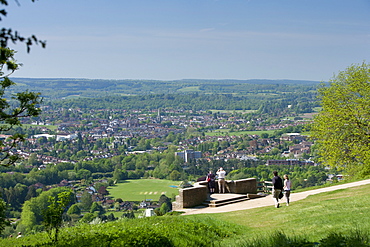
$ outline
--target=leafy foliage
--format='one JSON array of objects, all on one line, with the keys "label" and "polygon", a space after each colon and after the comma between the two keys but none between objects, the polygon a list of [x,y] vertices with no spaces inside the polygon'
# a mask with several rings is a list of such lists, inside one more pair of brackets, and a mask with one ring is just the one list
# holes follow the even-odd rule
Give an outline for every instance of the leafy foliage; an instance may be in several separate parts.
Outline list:
[{"label": "leafy foliage", "polygon": [[[45,220],[45,215],[41,214],[48,208],[51,203],[49,199],[50,197],[54,198],[58,198],[58,194],[65,192],[69,192],[70,189],[62,187],[56,188],[47,191],[42,192],[39,196],[32,198],[24,203],[22,210],[21,217],[21,224],[30,229],[31,229]],[[60,203],[59,204],[58,200],[54,202],[55,206],[52,206],[51,211],[53,210],[53,207],[57,207]]]},{"label": "leafy foliage", "polygon": [[362,177],[370,174],[370,82],[370,65],[364,63],[360,65],[353,65],[341,72],[331,80],[329,85],[323,85],[319,90],[319,95],[322,105],[322,110],[315,118],[311,129],[313,139],[314,137],[319,145],[320,160],[326,164],[343,169],[350,174]]},{"label": "leafy foliage", "polygon": [[72,191],[66,191],[59,193],[56,197],[50,196],[49,197],[47,210],[46,208],[43,213],[44,218],[43,223],[51,236],[53,231],[54,232],[54,236],[52,236],[53,241],[57,243],[58,237],[58,233],[63,221],[63,214],[65,211],[71,200]]},{"label": "leafy foliage", "polygon": [[114,222],[110,222],[93,225],[91,224],[81,224],[75,227],[61,229],[58,242],[54,243],[43,233],[28,236],[11,242],[17,246],[187,246],[191,247],[206,246],[213,246],[214,242],[242,232],[240,227],[227,223],[209,218],[203,219],[189,219],[184,217],[170,216],[168,217],[154,217],[138,219],[124,219]]},{"label": "leafy foliage", "polygon": [[[5,94],[8,89],[15,84],[5,74],[4,69],[6,69],[10,74],[17,70],[19,66],[14,59],[15,52],[7,48],[0,47],[0,77],[3,79],[0,82],[0,132],[11,130],[14,126],[21,125],[20,118],[35,116],[38,116],[41,111],[38,106],[41,102],[40,94],[27,91],[13,94],[10,101],[5,98]],[[0,156],[0,163],[5,166],[13,164],[18,160],[18,156],[12,153],[12,149],[16,147],[18,143],[24,141],[24,136],[18,133],[14,133],[7,141],[0,140],[0,147],[3,147]]]},{"label": "leafy foliage", "polygon": [[5,200],[0,199],[0,233],[4,230],[5,226],[9,224],[9,223],[6,216],[5,211],[6,213],[7,206],[5,202],[3,201]]},{"label": "leafy foliage", "polygon": [[[24,42],[27,47],[27,51],[29,52],[32,45],[40,43],[43,48],[46,44],[45,41],[40,41],[33,35],[30,37],[26,38],[22,36],[17,32],[9,28],[2,28],[0,31],[0,77],[3,81],[0,81],[0,131],[6,131],[10,130],[15,126],[20,124],[20,118],[34,116],[38,116],[40,112],[38,106],[41,102],[40,94],[27,91],[19,93],[13,93],[11,100],[7,100],[5,96],[10,87],[14,86],[16,84],[7,77],[15,72],[19,67],[19,65],[14,58],[15,51],[9,48],[8,47],[8,41],[12,41],[13,43],[20,42]],[[16,147],[19,142],[24,141],[24,136],[17,133],[15,133],[5,142],[0,140],[0,147],[2,147],[2,151],[0,154],[0,164],[5,166],[14,164],[18,160],[18,156],[12,153],[12,149]],[[7,16],[7,11],[1,8],[0,13],[0,22],[3,17]],[[8,0],[1,0],[0,5],[8,5]]]}]

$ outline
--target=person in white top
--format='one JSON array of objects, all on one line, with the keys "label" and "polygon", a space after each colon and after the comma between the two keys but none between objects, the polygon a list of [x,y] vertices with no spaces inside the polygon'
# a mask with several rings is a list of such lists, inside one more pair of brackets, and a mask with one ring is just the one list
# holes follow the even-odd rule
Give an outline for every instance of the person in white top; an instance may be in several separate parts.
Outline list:
[{"label": "person in white top", "polygon": [[285,174],[284,177],[284,188],[283,188],[285,192],[286,201],[286,205],[289,206],[290,198],[291,185],[291,181],[289,179],[288,175]]},{"label": "person in white top", "polygon": [[216,173],[218,177],[219,193],[225,193],[225,182],[226,184],[225,179],[226,173],[221,166]]}]

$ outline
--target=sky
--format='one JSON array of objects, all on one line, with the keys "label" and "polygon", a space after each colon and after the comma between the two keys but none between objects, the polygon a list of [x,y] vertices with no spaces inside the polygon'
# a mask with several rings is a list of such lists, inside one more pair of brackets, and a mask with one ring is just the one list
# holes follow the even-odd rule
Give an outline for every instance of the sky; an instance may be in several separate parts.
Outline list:
[{"label": "sky", "polygon": [[370,61],[370,0],[129,0],[40,0],[33,2],[29,0],[18,0],[20,6],[13,0],[9,0],[9,6],[4,6],[9,15],[1,20],[2,27],[11,28],[26,37],[34,34],[41,40],[48,41],[45,50],[38,46],[33,46],[29,54],[24,44],[9,45],[17,52],[15,59],[24,65],[11,76],[15,77],[44,78],[132,79],[174,80],[182,79],[281,79],[327,81],[351,65]]}]

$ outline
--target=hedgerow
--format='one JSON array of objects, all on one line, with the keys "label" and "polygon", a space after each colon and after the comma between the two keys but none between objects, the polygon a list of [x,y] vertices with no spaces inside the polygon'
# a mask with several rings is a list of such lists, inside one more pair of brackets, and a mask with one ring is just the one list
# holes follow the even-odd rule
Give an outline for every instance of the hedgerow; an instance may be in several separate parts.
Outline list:
[{"label": "hedgerow", "polygon": [[190,246],[215,246],[214,242],[240,233],[240,227],[208,218],[192,218],[173,216],[163,217],[154,217],[138,219],[124,219],[117,221],[98,224],[94,225],[90,224],[81,224],[74,227],[67,227],[60,230],[58,242],[53,242],[46,233],[40,233],[24,237],[20,239],[4,239],[1,243],[2,246],[25,246],[29,247],[38,246],[67,246],[71,247],[76,246],[90,246],[88,247],[96,246],[103,247],[108,246],[112,247],[117,246]]}]

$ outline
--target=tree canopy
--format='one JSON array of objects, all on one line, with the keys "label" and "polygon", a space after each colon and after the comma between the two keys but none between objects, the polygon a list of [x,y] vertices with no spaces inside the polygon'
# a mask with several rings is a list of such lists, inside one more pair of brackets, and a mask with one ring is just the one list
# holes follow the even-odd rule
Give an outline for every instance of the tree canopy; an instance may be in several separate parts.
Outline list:
[{"label": "tree canopy", "polygon": [[332,79],[328,85],[322,85],[318,91],[322,106],[322,110],[315,118],[312,127],[312,137],[315,138],[319,146],[320,161],[330,166],[339,168],[351,175],[362,177],[370,174],[370,81],[370,64],[362,63],[362,64],[350,66]]},{"label": "tree canopy", "polygon": [[[20,118],[34,116],[38,116],[40,112],[38,106],[41,102],[40,94],[27,91],[16,93],[9,97],[9,88],[16,84],[7,77],[16,71],[20,66],[14,58],[16,52],[8,47],[8,42],[11,41],[14,43],[18,42],[22,42],[26,44],[28,53],[32,44],[40,44],[44,48],[46,43],[44,41],[40,41],[33,35],[27,38],[20,36],[18,32],[8,28],[2,28],[0,31],[0,109],[0,132],[10,130],[15,126],[20,124]],[[17,146],[18,142],[23,141],[24,137],[17,132],[5,141],[0,141],[0,146],[3,150],[0,154],[0,165],[9,165],[14,164],[19,157],[11,150]],[[0,21],[7,15],[7,11],[4,9],[0,9]],[[0,5],[7,6],[9,2],[6,0],[1,0]]]}]

